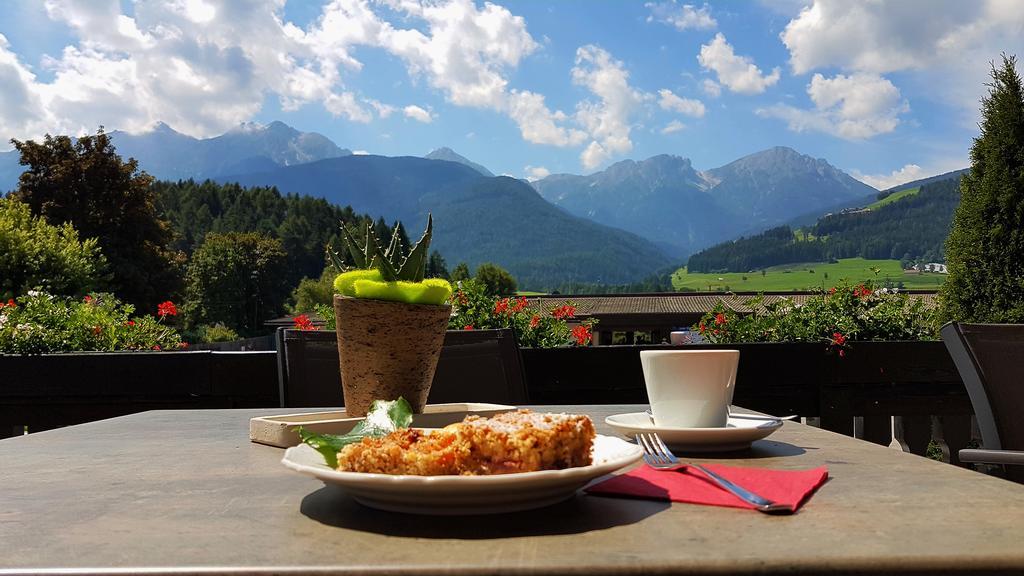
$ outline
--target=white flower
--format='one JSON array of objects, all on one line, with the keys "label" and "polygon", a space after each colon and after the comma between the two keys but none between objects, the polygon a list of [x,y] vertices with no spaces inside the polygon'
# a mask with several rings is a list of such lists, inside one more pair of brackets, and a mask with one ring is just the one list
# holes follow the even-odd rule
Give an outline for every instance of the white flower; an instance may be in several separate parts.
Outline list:
[{"label": "white flower", "polygon": [[40,292],[35,290],[29,290],[26,294],[30,297],[35,297],[39,296]]},{"label": "white flower", "polygon": [[6,314],[0,314],[0,329],[2,329],[8,320],[8,318]]}]

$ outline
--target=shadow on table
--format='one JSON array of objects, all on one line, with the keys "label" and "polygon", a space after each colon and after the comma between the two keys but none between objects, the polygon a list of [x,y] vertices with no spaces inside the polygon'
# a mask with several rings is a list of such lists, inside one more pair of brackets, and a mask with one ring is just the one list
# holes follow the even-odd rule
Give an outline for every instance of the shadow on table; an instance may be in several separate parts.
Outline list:
[{"label": "shadow on table", "polygon": [[[368,508],[356,502],[341,487],[326,486],[304,497],[300,507],[301,513],[322,524],[349,529],[401,537],[437,538],[442,539],[488,539],[583,533],[636,523],[670,507],[669,502],[588,496],[580,493],[565,502],[534,510],[485,516],[433,516],[395,513]],[[488,518],[493,521],[480,521]]]},{"label": "shadow on table", "polygon": [[720,460],[739,459],[752,459],[773,458],[793,456],[804,454],[808,450],[813,450],[817,448],[807,447],[802,447],[787,443],[769,440],[760,440],[752,443],[751,447],[743,450],[723,452],[683,452],[679,451],[673,452],[679,457],[688,460],[698,460],[704,458]]}]

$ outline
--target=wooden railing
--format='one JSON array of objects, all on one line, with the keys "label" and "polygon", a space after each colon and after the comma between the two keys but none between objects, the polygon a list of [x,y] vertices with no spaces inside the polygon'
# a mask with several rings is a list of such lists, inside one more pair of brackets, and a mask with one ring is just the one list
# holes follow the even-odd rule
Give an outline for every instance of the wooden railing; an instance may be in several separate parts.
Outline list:
[{"label": "wooden railing", "polygon": [[188,352],[77,353],[34,356],[0,355],[0,438],[155,409],[269,407],[278,405],[276,352],[227,352],[196,351]]},{"label": "wooden railing", "polygon": [[[956,451],[979,441],[971,405],[959,376],[942,342],[872,342],[853,344],[842,357],[819,344],[747,344],[717,347],[742,350],[734,404],[775,415],[796,414],[812,425],[924,456],[930,451],[957,465]],[[180,353],[79,354],[26,357],[0,356],[0,437],[51,428],[152,409],[189,408],[275,407],[281,403],[275,352],[244,352],[228,353],[204,351]],[[665,349],[661,346],[606,346],[585,348],[521,349],[521,358],[531,404],[639,404],[647,402],[639,359],[640,349]]]},{"label": "wooden railing", "polygon": [[[970,401],[959,375],[942,341],[926,342],[860,342],[851,344],[843,356],[821,344],[756,344],[688,346],[684,349],[738,348],[741,352],[734,404],[774,415],[798,415],[811,425],[921,455],[931,454],[958,465],[957,450],[977,445],[979,438]],[[604,346],[587,348],[527,349],[521,351],[531,402],[542,404],[603,403],[647,403],[638,351],[649,349],[671,349],[665,346]]]}]

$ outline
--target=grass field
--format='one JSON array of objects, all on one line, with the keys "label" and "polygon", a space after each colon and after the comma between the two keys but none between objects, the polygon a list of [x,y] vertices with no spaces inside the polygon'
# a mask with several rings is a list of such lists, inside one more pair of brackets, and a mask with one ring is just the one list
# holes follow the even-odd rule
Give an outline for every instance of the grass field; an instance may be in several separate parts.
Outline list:
[{"label": "grass field", "polygon": [[[762,272],[709,274],[701,273],[689,274],[684,267],[676,271],[671,278],[676,290],[753,292],[770,291],[787,291],[826,288],[832,287],[845,279],[852,283],[872,280],[879,288],[888,280],[897,285],[902,282],[905,289],[937,289],[945,279],[945,275],[933,273],[909,274],[904,273],[898,260],[869,260],[861,258],[842,259],[835,263],[816,263],[794,264],[772,267]],[[878,269],[877,275],[872,269]]]},{"label": "grass field", "polygon": [[896,192],[883,199],[866,206],[867,209],[874,210],[908,196],[916,194],[920,191],[920,186]]}]

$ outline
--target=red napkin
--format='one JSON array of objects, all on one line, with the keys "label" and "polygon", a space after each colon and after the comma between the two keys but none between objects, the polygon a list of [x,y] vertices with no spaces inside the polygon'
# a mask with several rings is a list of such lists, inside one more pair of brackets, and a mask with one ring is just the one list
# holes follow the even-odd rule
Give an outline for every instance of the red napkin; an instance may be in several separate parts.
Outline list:
[{"label": "red napkin", "polygon": [[[672,471],[660,471],[643,464],[634,470],[595,484],[585,489],[589,494],[623,496],[699,504],[744,508],[754,507],[718,486],[696,469],[687,467]],[[733,482],[763,497],[798,508],[828,479],[827,467],[794,471],[739,467],[716,464],[705,464],[707,468]]]}]

